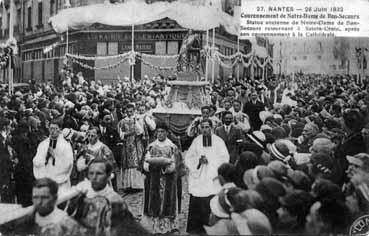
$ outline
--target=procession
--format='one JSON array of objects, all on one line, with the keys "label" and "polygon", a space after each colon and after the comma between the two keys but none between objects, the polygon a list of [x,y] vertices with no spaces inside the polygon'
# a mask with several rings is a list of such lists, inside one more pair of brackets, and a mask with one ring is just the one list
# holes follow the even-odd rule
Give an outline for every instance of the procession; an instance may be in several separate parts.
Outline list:
[{"label": "procession", "polygon": [[191,0],[156,1],[152,0],[88,1],[81,0],[21,1],[0,1],[2,21],[1,38],[9,38],[1,44],[0,69],[0,235],[105,235],[284,235],[288,234],[329,235],[359,233],[360,219],[369,215],[369,105],[368,38],[276,39],[256,36],[246,40],[238,38],[241,1]]}]

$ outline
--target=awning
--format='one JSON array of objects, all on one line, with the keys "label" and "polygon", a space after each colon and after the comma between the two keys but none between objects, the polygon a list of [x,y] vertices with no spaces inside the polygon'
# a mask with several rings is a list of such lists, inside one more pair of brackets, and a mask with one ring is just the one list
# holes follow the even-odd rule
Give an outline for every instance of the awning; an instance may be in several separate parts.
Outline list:
[{"label": "awning", "polygon": [[239,26],[238,20],[222,11],[214,7],[198,5],[194,5],[184,2],[179,1],[173,2],[157,2],[150,4],[140,1],[128,1],[130,2],[112,4],[108,3],[91,5],[66,9],[62,10],[56,15],[50,18],[49,21],[57,33],[61,33],[65,32],[69,29],[79,29],[87,27],[95,23],[116,26],[127,26],[144,24],[165,18],[167,17],[174,20],[180,25],[185,28],[203,31],[218,27],[222,24],[228,33],[237,35]]}]

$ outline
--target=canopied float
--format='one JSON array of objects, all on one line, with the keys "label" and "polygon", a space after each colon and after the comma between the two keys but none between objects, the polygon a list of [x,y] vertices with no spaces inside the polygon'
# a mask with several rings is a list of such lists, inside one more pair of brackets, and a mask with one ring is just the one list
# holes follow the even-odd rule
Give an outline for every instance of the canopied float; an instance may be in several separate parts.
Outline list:
[{"label": "canopied float", "polygon": [[[201,115],[200,109],[203,105],[208,104],[210,100],[206,92],[206,87],[209,83],[206,78],[208,78],[205,68],[206,62],[206,56],[200,52],[204,50],[199,35],[191,31],[193,30],[197,32],[206,31],[222,26],[227,32],[234,35],[238,35],[238,26],[234,24],[234,18],[216,7],[209,4],[197,4],[201,1],[190,1],[156,2],[151,4],[147,4],[143,1],[128,1],[124,3],[108,4],[98,4],[80,7],[66,9],[54,16],[50,18],[50,22],[56,32],[61,33],[68,32],[69,29],[81,29],[97,23],[115,26],[132,26],[132,46],[134,42],[134,25],[139,25],[166,18],[174,20],[184,28],[189,29],[189,33],[183,40],[178,58],[177,65],[176,80],[167,82],[171,88],[169,94],[162,105],[153,111],[154,116],[159,120],[167,122],[173,134],[180,137],[184,137],[186,129],[195,116]],[[133,58],[136,55],[132,51]]]}]

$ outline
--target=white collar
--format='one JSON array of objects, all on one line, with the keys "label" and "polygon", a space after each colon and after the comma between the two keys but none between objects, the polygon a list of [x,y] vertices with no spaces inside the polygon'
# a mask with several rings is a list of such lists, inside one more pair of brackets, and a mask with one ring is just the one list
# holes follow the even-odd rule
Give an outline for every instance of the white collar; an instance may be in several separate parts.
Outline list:
[{"label": "white collar", "polygon": [[167,138],[163,141],[162,142],[157,139],[154,141],[154,144],[159,146],[162,147],[166,146],[170,146],[174,145],[172,141]]},{"label": "white collar", "polygon": [[96,190],[92,189],[91,183],[92,182],[88,181],[89,182],[89,186],[86,196],[88,198],[93,198],[97,196],[102,196],[106,197],[111,194],[111,193],[115,191],[107,184],[105,188],[99,191],[94,191]]},{"label": "white collar", "polygon": [[46,216],[42,216],[38,214],[40,213],[36,213],[35,217],[35,221],[40,227],[44,227],[51,224],[56,224],[60,222],[66,215],[67,217],[67,213],[63,211],[56,207],[55,207],[53,211],[49,214]]}]

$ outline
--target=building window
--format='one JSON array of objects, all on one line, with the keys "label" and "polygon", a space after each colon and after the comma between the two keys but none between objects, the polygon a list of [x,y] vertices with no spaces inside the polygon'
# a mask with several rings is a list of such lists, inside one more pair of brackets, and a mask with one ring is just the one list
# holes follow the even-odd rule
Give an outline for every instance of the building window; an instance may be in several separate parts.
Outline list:
[{"label": "building window", "polygon": [[28,7],[27,12],[27,30],[32,30],[32,7]]},{"label": "building window", "polygon": [[159,41],[155,42],[155,54],[160,55],[165,55],[166,53],[166,42],[164,41]]},{"label": "building window", "polygon": [[319,55],[317,56],[318,60],[321,60],[322,57],[323,56]]},{"label": "building window", "polygon": [[43,25],[43,6],[42,2],[39,2],[38,5],[38,27],[42,27]]},{"label": "building window", "polygon": [[303,60],[306,60],[307,58],[307,56],[303,56]]},{"label": "building window", "polygon": [[108,47],[107,54],[110,55],[117,55],[118,53],[118,42],[108,42]]},{"label": "building window", "polygon": [[98,42],[97,45],[97,55],[107,55],[107,42]]},{"label": "building window", "polygon": [[298,57],[293,57],[293,61],[294,59],[296,62],[297,58]]},{"label": "building window", "polygon": [[167,47],[167,54],[171,55],[178,54],[179,52],[179,50],[178,41],[170,41],[166,43],[168,44]]},{"label": "building window", "polygon": [[55,0],[50,0],[50,16],[53,16],[55,12],[55,8],[56,4],[55,5]]}]

